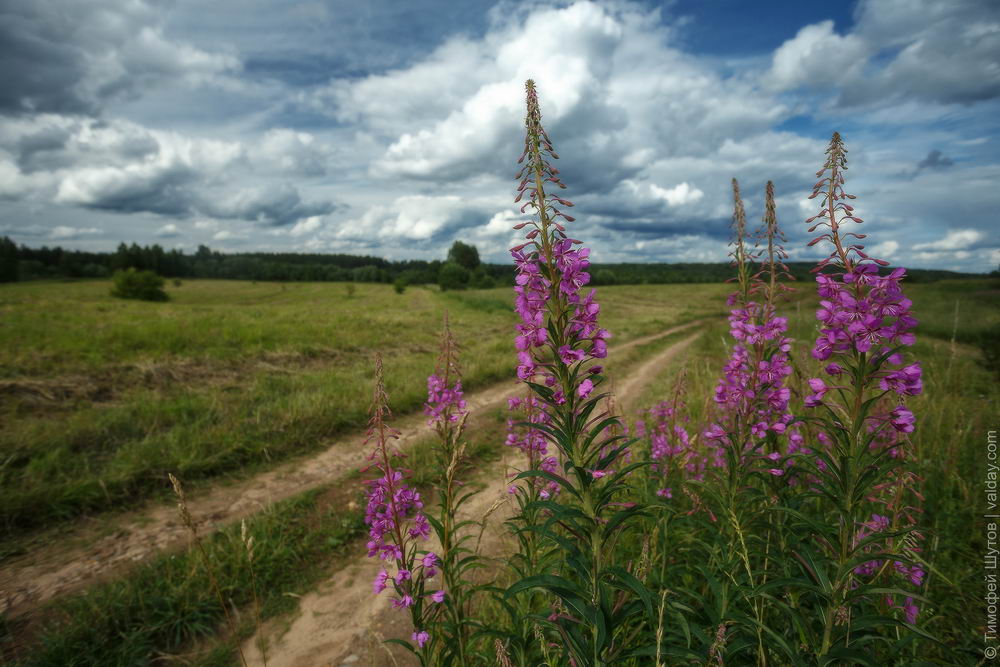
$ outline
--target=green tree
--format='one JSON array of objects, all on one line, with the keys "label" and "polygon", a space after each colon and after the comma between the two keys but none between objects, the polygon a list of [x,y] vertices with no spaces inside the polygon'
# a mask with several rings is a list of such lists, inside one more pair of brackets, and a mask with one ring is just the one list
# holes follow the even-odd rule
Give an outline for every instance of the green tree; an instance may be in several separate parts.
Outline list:
[{"label": "green tree", "polygon": [[5,236],[0,239],[0,282],[14,282],[19,280],[19,266],[18,249],[15,243],[9,237]]},{"label": "green tree", "polygon": [[447,261],[451,263],[457,264],[468,271],[474,271],[480,264],[479,252],[475,246],[463,243],[462,241],[456,240],[451,247],[448,253]]},{"label": "green tree", "polygon": [[453,262],[447,262],[441,268],[438,275],[438,283],[442,291],[465,289],[469,281],[469,272],[462,266]]},{"label": "green tree", "polygon": [[111,295],[120,298],[153,301],[168,301],[168,296],[164,290],[164,279],[151,271],[139,271],[133,268],[123,270],[117,270],[113,276],[114,287],[111,291]]}]

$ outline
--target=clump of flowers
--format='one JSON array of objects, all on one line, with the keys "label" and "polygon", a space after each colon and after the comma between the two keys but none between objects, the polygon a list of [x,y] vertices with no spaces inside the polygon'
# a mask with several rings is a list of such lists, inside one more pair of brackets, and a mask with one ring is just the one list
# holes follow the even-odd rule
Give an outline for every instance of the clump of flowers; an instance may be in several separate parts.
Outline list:
[{"label": "clump of flowers", "polygon": [[435,553],[418,549],[418,544],[430,535],[431,526],[423,510],[424,505],[419,492],[406,484],[403,470],[393,462],[403,455],[390,444],[400,433],[386,423],[390,416],[381,356],[377,354],[375,360],[375,386],[365,445],[372,444],[372,450],[367,459],[372,463],[361,472],[376,470],[378,477],[365,483],[369,486],[364,523],[369,527],[368,556],[381,559],[386,564],[373,581],[373,593],[377,595],[391,587],[395,594],[391,606],[409,610],[414,628],[413,639],[417,646],[414,650],[423,664],[428,664],[430,635],[426,629],[434,622],[437,612],[431,605],[441,601],[429,590],[440,561]]},{"label": "clump of flowers", "polygon": [[[648,595],[642,585],[615,563],[614,543],[640,510],[632,503],[620,503],[617,496],[627,490],[623,478],[640,464],[621,465],[629,443],[618,418],[601,408],[603,395],[594,393],[603,380],[601,367],[593,362],[606,358],[609,333],[598,325],[600,307],[594,290],[582,291],[589,282],[589,250],[567,235],[565,224],[575,220],[562,210],[574,205],[560,196],[546,193],[547,184],[564,189],[558,170],[549,161],[559,158],[543,125],[534,81],[526,82],[526,136],[515,203],[527,198],[520,210],[532,209],[532,220],[518,224],[515,229],[529,228],[523,242],[510,250],[516,266],[515,308],[520,320],[517,325],[518,377],[526,383],[536,402],[531,405],[547,415],[548,424],[526,422],[556,449],[561,470],[530,469],[518,475],[519,479],[541,478],[559,486],[560,494],[525,502],[520,517],[523,526],[549,542],[549,551],[560,551],[562,562],[574,564],[556,574],[529,574],[522,568],[522,578],[509,588],[506,596],[545,590],[567,613],[552,613],[544,623],[561,637],[567,659],[576,664],[605,664],[624,655],[625,647],[606,631],[641,613]],[[542,456],[534,435],[523,440],[533,455]],[[523,630],[517,639],[523,643],[528,638]]]},{"label": "clump of flowers", "polygon": [[682,397],[685,389],[684,374],[675,382],[673,395],[669,401],[662,401],[644,413],[649,418],[636,421],[636,436],[648,438],[650,448],[651,470],[656,487],[655,495],[668,500],[673,498],[673,488],[666,485],[672,473],[683,465],[694,478],[703,477],[703,468],[699,471],[699,463],[703,466],[705,461],[698,461],[691,447],[691,438],[685,426],[689,418],[683,414],[686,407]]},{"label": "clump of flowers", "polygon": [[[900,284],[906,273],[901,267],[881,276],[878,268],[888,263],[868,255],[860,242],[867,235],[847,230],[846,225],[863,223],[851,202],[857,197],[844,191],[847,151],[839,134],[834,132],[810,199],[820,197],[822,209],[808,220],[810,233],[819,232],[809,245],[825,242],[832,246],[830,254],[818,263],[816,281],[821,303],[816,315],[821,327],[811,355],[826,365],[823,373],[831,379],[811,378],[805,403],[816,415],[813,420],[829,438],[829,446],[816,453],[815,473],[820,482],[819,494],[829,500],[837,518],[837,529],[826,538],[834,566],[819,655],[824,656],[835,647],[864,641],[864,631],[852,632],[852,616],[872,602],[866,586],[857,580],[893,568],[915,584],[922,579],[922,569],[912,570],[913,550],[898,547],[913,543],[915,525],[871,511],[871,502],[887,484],[898,488],[911,478],[905,473],[898,438],[913,431],[915,420],[904,399],[922,392],[920,363],[906,361],[902,350],[913,344],[916,322]],[[905,619],[911,623],[917,617],[913,598],[900,591],[908,600],[903,606]],[[876,549],[884,556],[849,568],[849,563]],[[877,406],[892,398],[896,405],[887,411]]]},{"label": "clump of flowers", "polygon": [[[783,287],[778,278],[788,273],[782,262],[784,251],[780,243],[782,236],[774,213],[773,184],[767,183],[765,224],[760,234],[766,240],[767,254],[761,270],[751,275],[751,256],[746,247],[745,213],[737,181],[733,179],[734,214],[733,263],[737,271],[738,290],[729,296],[728,302],[732,307],[729,318],[731,336],[736,341],[715,390],[714,400],[719,408],[719,418],[703,433],[706,441],[729,453],[728,466],[740,465],[745,457],[754,457],[766,442],[767,434],[784,435],[793,418],[788,408],[792,392],[784,383],[792,371],[789,356],[791,341],[787,336],[787,318],[777,315],[775,303]],[[783,475],[783,470],[772,465],[769,469],[773,475]],[[762,295],[761,301],[750,300],[754,293]],[[770,454],[778,451],[772,446]]]}]

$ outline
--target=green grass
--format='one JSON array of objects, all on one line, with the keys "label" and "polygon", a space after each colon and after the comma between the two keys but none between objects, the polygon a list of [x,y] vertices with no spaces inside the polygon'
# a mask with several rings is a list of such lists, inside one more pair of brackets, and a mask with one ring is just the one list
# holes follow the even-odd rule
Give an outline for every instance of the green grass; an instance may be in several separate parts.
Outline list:
[{"label": "green grass", "polygon": [[[436,360],[441,319],[446,308],[463,351],[464,384],[468,390],[513,377],[513,315],[510,289],[439,293],[428,289],[411,289],[398,296],[389,285],[359,284],[351,297],[342,284],[304,283],[287,285],[230,281],[190,281],[172,291],[168,303],[129,302],[109,297],[107,281],[0,285],[0,421],[0,512],[8,536],[84,513],[129,506],[145,498],[168,493],[167,471],[192,482],[234,472],[248,472],[318,448],[338,433],[363,428],[367,415],[373,353],[380,350],[386,358],[387,387],[398,415],[418,410],[425,398],[425,380]],[[705,315],[719,313],[723,285],[602,287],[603,324],[615,334],[614,344]]]},{"label": "green grass", "polygon": [[[183,652],[205,637],[216,637],[204,651],[233,655],[232,639],[217,634],[223,625],[223,609],[212,590],[208,572],[196,549],[179,553],[162,555],[134,569],[130,574],[48,606],[36,627],[14,628],[34,637],[15,646],[9,627],[2,656],[11,663],[24,666],[123,665],[151,664],[160,656]],[[346,551],[352,537],[364,531],[361,508],[345,512],[345,494],[333,501],[329,489],[312,491],[274,505],[246,522],[255,542],[254,567],[264,618],[295,608],[296,602],[289,594],[303,593],[328,569],[331,559]],[[202,540],[227,605],[244,608],[237,632],[245,635],[253,630],[251,573],[238,526],[232,526]],[[354,494],[360,502],[360,488]]]},{"label": "green grass", "polygon": [[[23,621],[12,623],[0,618],[0,658],[20,667],[59,665],[99,666],[150,664],[158,657],[204,666],[239,664],[234,642],[211,586],[203,560],[193,548],[160,556],[110,581],[47,605],[27,627]],[[296,610],[296,595],[307,591],[341,565],[363,557],[363,488],[359,477],[353,475],[342,483],[309,491],[270,506],[246,522],[255,544],[254,564],[264,620]],[[241,611],[237,639],[245,639],[254,633],[251,579],[237,525],[232,525],[203,540],[224,598]],[[475,430],[468,434],[466,474],[500,456],[506,415],[501,409],[492,414],[477,415]],[[429,504],[434,500],[432,485],[440,474],[432,437],[413,444],[406,460],[411,482],[419,487]],[[27,628],[31,630],[31,640],[15,640]]]},{"label": "green grass", "polygon": [[[932,601],[922,611],[920,623],[949,648],[920,642],[920,657],[943,664],[973,660],[981,648],[981,637],[968,621],[968,610],[979,608],[981,586],[980,557],[984,549],[982,531],[972,529],[980,519],[978,480],[984,467],[983,445],[990,418],[1000,409],[1000,393],[975,336],[958,335],[953,346],[954,306],[946,304],[947,295],[976,293],[982,282],[961,287],[938,284],[906,286],[917,316],[922,321],[917,344],[910,351],[924,366],[925,393],[909,402],[920,421],[913,439],[917,472],[923,477],[925,545],[930,574],[922,592]],[[232,643],[218,633],[222,616],[190,552],[162,557],[122,578],[51,605],[27,664],[141,664],[152,655],[197,651],[199,664],[232,664]],[[343,513],[343,503],[321,502],[327,492],[311,492],[277,505],[252,521],[258,547],[272,554],[261,576],[267,614],[280,613],[295,605],[283,592],[305,590],[328,570],[330,561],[358,532],[357,514]],[[602,289],[607,326],[627,340],[706,313],[720,313],[726,286],[678,286]],[[705,334],[645,391],[643,405],[668,398],[680,366],[687,368],[687,400],[695,424],[705,412],[729,346],[724,320],[707,325]],[[182,435],[216,427],[218,435],[234,437],[227,424],[204,419],[205,405],[178,395],[175,401],[149,408],[151,415],[136,414],[132,422],[173,415],[178,424],[190,424],[157,465],[175,465],[181,460],[197,476],[219,461],[208,451],[185,448]],[[223,586],[238,604],[247,604],[250,590],[246,572],[238,564],[241,553],[235,527],[210,539],[212,552],[226,574]],[[308,411],[290,415],[289,394],[299,393],[299,385],[281,385],[282,374],[275,390],[252,401],[249,394],[233,398],[262,412],[261,423],[282,424],[283,442],[299,420],[308,420]],[[510,318],[500,307],[509,296],[506,290],[462,293],[425,293],[424,297],[454,313],[471,312]],[[797,358],[805,360],[815,331],[814,298],[806,292],[801,301],[786,306]],[[483,462],[496,454],[505,414],[484,415],[470,435],[472,461]],[[980,294],[960,304],[959,330],[988,330],[996,314],[994,297]],[[618,380],[635,363],[687,335],[681,333],[609,358],[609,374]],[[430,441],[417,444],[407,461],[417,483],[427,485],[435,475]],[[80,430],[95,433],[106,427],[80,415]],[[0,625],[0,637],[9,644],[20,628]],[[144,389],[153,398],[170,398],[170,393]],[[414,363],[414,382],[427,373]],[[367,388],[368,376],[361,372],[355,381]],[[317,400],[324,401],[323,384],[316,386]],[[274,454],[275,459],[294,451],[292,447]],[[224,400],[206,389],[212,401]]]},{"label": "green grass", "polygon": [[[983,503],[980,484],[986,468],[985,445],[987,430],[996,428],[995,415],[1000,414],[1000,391],[996,379],[996,367],[984,350],[984,340],[1000,319],[1000,294],[985,281],[948,281],[932,284],[904,285],[905,292],[914,302],[913,312],[920,321],[917,343],[907,351],[908,357],[922,362],[924,393],[907,401],[919,421],[912,438],[915,470],[922,479],[920,490],[924,497],[920,522],[926,536],[923,547],[929,574],[920,592],[931,601],[923,607],[918,623],[942,642],[942,646],[918,639],[915,656],[935,664],[973,664],[982,654],[981,620],[970,622],[969,609],[982,609],[982,557],[986,549],[982,525]],[[687,390],[684,395],[692,425],[700,423],[711,408],[712,389],[719,378],[731,344],[725,322],[712,323],[686,356]],[[808,294],[801,304],[788,304],[781,311],[789,317],[790,335],[794,340],[793,352],[804,378],[821,376],[818,364],[807,357],[816,333],[815,297]],[[656,402],[670,398],[680,367],[674,367],[649,386],[640,404],[651,408]],[[957,335],[955,332],[955,300],[960,301]]]}]

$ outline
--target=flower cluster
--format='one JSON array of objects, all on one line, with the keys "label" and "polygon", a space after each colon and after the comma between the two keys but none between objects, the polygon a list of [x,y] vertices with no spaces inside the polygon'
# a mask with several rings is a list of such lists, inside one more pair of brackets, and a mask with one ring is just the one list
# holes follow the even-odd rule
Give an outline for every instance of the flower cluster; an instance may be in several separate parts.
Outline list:
[{"label": "flower cluster", "polygon": [[[525,148],[518,162],[525,164],[516,177],[520,179],[515,202],[520,202],[527,194],[528,200],[521,208],[521,213],[531,206],[538,218],[515,226],[516,230],[532,227],[526,234],[526,241],[510,250],[516,266],[515,293],[515,309],[520,319],[515,340],[519,361],[517,373],[520,380],[531,380],[548,361],[542,359],[540,349],[548,345],[554,348],[560,361],[567,366],[593,359],[606,358],[609,333],[597,325],[600,306],[596,301],[594,289],[584,295],[581,291],[590,281],[588,248],[580,247],[581,242],[567,236],[565,227],[557,218],[570,222],[575,220],[556,206],[571,207],[573,202],[544,192],[544,182],[550,182],[561,188],[566,187],[559,178],[559,171],[547,160],[558,158],[541,123],[541,115],[534,84],[530,79],[527,83],[527,107]],[[580,398],[586,398],[594,388],[593,380],[586,378],[573,387],[556,388],[556,403],[565,402],[567,392],[574,390]],[[557,342],[549,339],[546,315],[562,325]],[[553,372],[544,372],[544,380],[549,387],[556,386],[556,377]],[[590,373],[600,373],[600,367],[592,367]]]},{"label": "flower cluster", "polygon": [[[438,556],[431,551],[418,556],[416,541],[426,539],[432,528],[426,516],[422,513],[423,505],[419,492],[407,485],[402,471],[393,465],[393,459],[402,455],[391,449],[391,441],[399,437],[399,432],[387,425],[389,411],[381,355],[375,355],[375,387],[366,443],[374,443],[368,459],[372,464],[363,471],[374,469],[380,474],[377,478],[366,482],[368,489],[365,522],[369,529],[368,556],[391,562],[397,571],[393,576],[383,567],[373,580],[373,593],[377,595],[391,585],[397,594],[392,600],[392,607],[409,609],[416,628],[427,619],[419,599],[423,597],[427,582],[437,574]],[[423,630],[417,630],[413,637],[421,649],[431,636]],[[441,602],[444,598],[443,590],[425,596],[433,602]]]},{"label": "flower cluster", "polygon": [[446,379],[432,373],[427,379],[428,398],[423,411],[430,417],[428,424],[433,425],[443,421],[456,422],[467,412],[467,404],[463,397],[462,385],[460,380],[456,381],[452,386],[448,386]]},{"label": "flower cluster", "polygon": [[[728,302],[732,308],[729,316],[730,334],[736,342],[715,390],[714,400],[720,411],[720,418],[703,433],[707,442],[719,448],[733,447],[741,454],[757,450],[769,432],[779,435],[785,434],[793,419],[788,409],[791,393],[784,381],[792,372],[789,356],[792,341],[786,336],[788,319],[777,315],[774,302],[779,290],[778,278],[782,275],[780,259],[785,255],[780,243],[782,236],[774,215],[773,186],[768,183],[766,225],[762,228],[767,244],[765,267],[752,276],[748,268],[749,256],[744,246],[745,227],[744,210],[737,183],[734,178],[734,249],[732,254],[740,289],[729,297]],[[763,303],[749,300],[750,293],[763,293]],[[771,468],[772,474],[779,475],[783,472],[781,468]],[[769,275],[769,283],[759,280],[762,275]]]},{"label": "flower cluster", "polygon": [[[686,466],[693,477],[697,477],[698,461],[691,461],[695,454],[691,447],[690,436],[683,424],[688,418],[680,414],[686,406],[681,399],[680,381],[672,401],[664,401],[645,412],[650,420],[636,420],[636,436],[648,438],[650,445],[650,459],[655,462],[650,469],[656,476],[658,482],[665,481],[671,472],[671,465],[675,460]],[[660,483],[655,495],[668,499],[672,498],[672,488],[664,486]]]},{"label": "flower cluster", "polygon": [[378,479],[368,481],[369,489],[364,521],[369,527],[368,556],[381,558],[382,560],[399,559],[403,558],[404,535],[412,539],[429,537],[430,529],[426,516],[419,511],[424,507],[419,492],[407,486],[400,471],[392,469]]},{"label": "flower cluster", "polygon": [[[542,408],[542,404],[539,399],[530,395],[524,398],[512,397],[508,399],[508,410],[518,418],[511,417],[507,418],[507,434],[505,445],[522,450],[526,456],[528,468],[553,473],[558,469],[558,459],[548,455],[548,443],[542,430],[528,426],[520,426],[518,422],[542,426],[550,424],[551,420],[549,416]],[[537,494],[545,500],[559,492],[559,485],[553,482],[541,485],[536,477],[531,480],[533,485],[540,486]]]}]

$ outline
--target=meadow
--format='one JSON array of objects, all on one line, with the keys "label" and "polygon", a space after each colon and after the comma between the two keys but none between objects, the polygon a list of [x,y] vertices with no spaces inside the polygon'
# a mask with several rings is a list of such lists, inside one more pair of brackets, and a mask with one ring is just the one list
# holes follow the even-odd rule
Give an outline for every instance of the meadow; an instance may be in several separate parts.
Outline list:
[{"label": "meadow", "polygon": [[[5,426],[0,432],[0,515],[8,535],[87,512],[128,506],[154,495],[169,493],[168,471],[190,482],[253,469],[321,448],[332,437],[366,424],[373,353],[382,350],[389,370],[386,381],[396,411],[404,414],[418,409],[426,398],[425,380],[438,353],[437,331],[447,310],[465,350],[464,385],[469,391],[510,378],[513,317],[508,290],[445,292],[415,287],[398,296],[389,285],[351,284],[309,283],[285,284],[192,280],[172,289],[168,303],[131,302],[110,298],[107,281],[7,284],[0,292],[0,418]],[[605,314],[620,343],[707,315],[721,315],[722,285],[689,286],[613,286]]]},{"label": "meadow", "polygon": [[[6,286],[0,293],[4,310],[4,496],[8,530],[3,550],[9,557],[39,546],[38,537],[73,526],[68,516],[102,517],[112,530],[120,509],[165,500],[167,471],[178,473],[196,489],[218,483],[217,475],[244,476],[324,447],[336,433],[355,430],[364,420],[374,350],[396,348],[387,374],[399,414],[415,411],[425,397],[420,388],[437,354],[436,330],[446,308],[461,344],[465,383],[472,390],[511,376],[510,290],[452,293],[413,288],[400,297],[387,286],[362,286],[351,298],[340,284],[280,285],[206,281],[175,287],[167,304],[125,303],[108,298],[106,281]],[[913,439],[926,500],[923,521],[934,545],[926,594],[935,606],[927,626],[949,649],[942,656],[972,656],[978,635],[963,622],[963,611],[977,604],[982,537],[968,530],[976,520],[983,434],[1000,406],[997,378],[978,343],[996,327],[1000,293],[991,281],[946,281],[909,287],[920,321],[917,348],[924,363],[927,392],[913,403],[923,420]],[[197,558],[157,557],[146,566],[119,570],[111,581],[51,603],[25,626],[25,619],[8,620],[6,650],[43,643],[50,648],[25,664],[92,664],[130,664],[163,652],[204,664],[239,664]],[[346,565],[337,561],[363,558],[361,511],[345,507],[362,489],[330,480],[330,486],[303,493],[250,520],[258,542],[258,584],[264,592],[265,617],[295,615],[295,598]],[[700,318],[701,335],[681,358],[658,372],[633,403],[649,407],[669,398],[683,369],[692,421],[700,420],[711,408],[707,399],[727,351],[723,300],[729,285],[623,286],[600,289],[603,307],[617,344]],[[237,526],[210,540],[236,604],[248,604],[249,573],[239,560]],[[502,456],[503,411],[480,415],[472,433],[468,470]],[[269,402],[316,406],[297,417],[309,423],[292,430],[251,430],[251,415]],[[797,349],[803,353],[814,331],[812,286],[800,284],[786,309]],[[410,463],[419,488],[430,490],[437,474],[429,440],[415,446]],[[87,504],[68,504],[84,487],[110,488],[125,470],[130,481],[117,496],[103,491]],[[60,393],[55,388],[76,381],[86,388],[115,379],[115,396]],[[665,346],[654,341],[623,354],[616,369],[623,372]],[[405,352],[395,344],[397,337],[371,323],[410,319]],[[171,420],[176,401],[201,394],[190,420]],[[14,521],[18,507],[31,502],[31,522]],[[32,440],[47,421],[46,431],[65,442]],[[253,623],[245,616],[240,633],[253,634]],[[43,383],[48,395],[25,389]],[[344,418],[344,403],[354,406],[350,420]],[[30,457],[19,469],[14,456]],[[199,370],[178,378],[179,368]],[[130,425],[138,414],[150,421]],[[108,621],[95,627],[95,614]]]},{"label": "meadow", "polygon": [[[739,183],[733,178],[732,285],[615,286],[589,293],[588,249],[567,235],[569,201],[544,190],[562,186],[532,80],[526,83],[526,144],[516,201],[534,209],[523,244],[511,249],[517,271],[513,313],[510,290],[451,292],[311,284],[183,283],[165,304],[111,303],[101,282],[19,285],[0,290],[4,430],[1,504],[7,531],[0,558],[10,612],[0,625],[4,658],[16,664],[229,664],[292,663],[462,665],[973,665],[984,652],[982,481],[1000,399],[997,359],[1000,289],[995,278],[910,285],[903,271],[867,255],[847,226],[862,223],[845,189],[846,148],[834,132],[812,196],[821,208],[810,231],[829,255],[818,262],[816,282],[790,287],[772,185],[768,183],[761,229],[748,230]],[[87,587],[63,585],[85,572],[62,569],[42,606],[24,574],[87,554],[87,525],[96,519],[113,530],[99,539],[129,543],[134,533],[190,531],[189,549],[170,541],[130,554],[135,564],[105,571]],[[263,502],[276,479],[294,477],[320,461],[332,474],[274,502]],[[259,493],[256,510],[219,511],[218,499]],[[168,473],[179,502],[179,518],[163,518]],[[333,625],[341,639],[325,643],[316,633]]]}]

